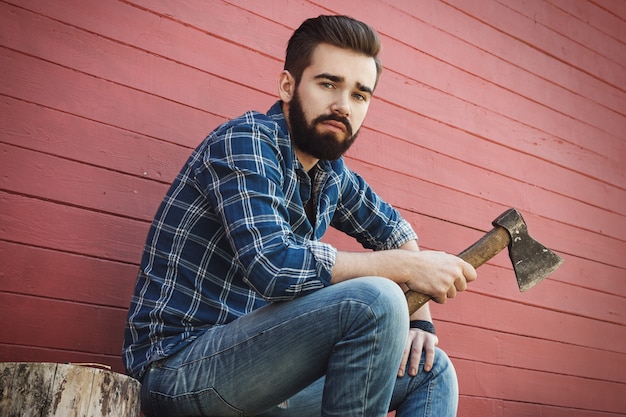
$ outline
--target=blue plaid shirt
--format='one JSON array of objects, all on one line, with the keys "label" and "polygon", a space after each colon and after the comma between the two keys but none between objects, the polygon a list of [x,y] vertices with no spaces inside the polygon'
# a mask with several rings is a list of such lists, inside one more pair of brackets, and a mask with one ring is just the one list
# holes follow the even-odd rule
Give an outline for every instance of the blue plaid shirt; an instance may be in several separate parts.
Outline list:
[{"label": "blue plaid shirt", "polygon": [[[188,344],[209,327],[228,323],[273,301],[289,300],[330,285],[331,274],[337,249],[319,240],[330,225],[354,237],[366,248],[377,250],[396,248],[417,237],[411,227],[396,210],[379,198],[362,178],[347,168],[343,160],[321,161],[308,173],[303,170],[290,141],[281,103],[277,102],[267,114],[249,112],[218,127],[194,151],[171,186],[157,212],[148,234],[126,327],[123,356],[128,372],[139,379],[150,363],[173,354]],[[311,198],[315,211],[310,220],[304,207]]]}]

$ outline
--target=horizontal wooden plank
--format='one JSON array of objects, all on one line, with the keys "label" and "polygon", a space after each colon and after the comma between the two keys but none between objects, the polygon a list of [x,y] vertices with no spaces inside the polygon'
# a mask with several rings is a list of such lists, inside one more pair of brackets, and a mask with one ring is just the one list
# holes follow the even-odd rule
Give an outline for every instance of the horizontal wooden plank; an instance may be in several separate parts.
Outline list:
[{"label": "horizontal wooden plank", "polygon": [[[0,86],[0,93],[110,125],[130,131],[180,144],[184,146],[194,147],[216,124],[210,124],[211,128],[207,128],[207,122],[217,115],[212,110],[233,117],[249,109],[236,103],[254,103],[254,97],[266,97],[251,90],[213,78],[211,89],[216,96],[240,90],[239,98],[236,93],[228,100],[214,100],[207,94],[205,102],[211,110],[202,110],[168,100],[70,70],[4,49],[0,49],[0,74],[5,81]],[[135,109],[150,109],[138,117]],[[273,101],[257,98],[268,106]],[[170,74],[176,79],[181,74]],[[237,107],[226,107],[231,104]]]},{"label": "horizontal wooden plank", "polygon": [[560,417],[615,417],[615,413],[583,409],[579,409],[566,407],[557,407],[549,405],[527,403],[518,401],[511,401],[462,395],[461,394],[459,404],[458,417],[535,417],[539,416]]},{"label": "horizontal wooden plank", "polygon": [[605,22],[606,31],[615,34],[610,36],[595,28],[589,23],[575,18],[569,13],[547,2],[527,1],[515,1],[508,0],[500,2],[505,6],[533,20],[546,28],[559,34],[577,44],[571,45],[568,49],[576,51],[583,47],[599,54],[609,61],[626,67],[626,48],[614,36],[620,33],[618,22]]},{"label": "horizontal wooden plank", "polygon": [[623,23],[626,18],[626,11],[623,7],[623,3],[619,0],[609,0],[605,2],[601,0],[597,0],[593,2],[586,0],[551,0],[550,2],[567,13],[575,17],[579,20],[619,41],[623,39],[626,34]]},{"label": "horizontal wooden plank", "polygon": [[[145,9],[165,20],[171,20],[178,24],[182,23],[200,32],[209,34],[240,46],[244,49],[251,49],[263,55],[274,58],[281,68],[286,43],[293,30],[305,19],[323,12],[321,8],[312,4],[301,3],[297,4],[282,3],[276,2],[268,3],[266,9],[282,8],[286,19],[275,21],[259,18],[261,14],[248,12],[240,6],[233,5],[231,1],[212,4],[209,9],[203,1],[188,1],[183,4],[175,5],[164,0],[153,0],[148,2],[141,0],[132,0],[132,4],[141,9]],[[176,50],[186,42],[174,42],[169,45],[170,51],[160,50],[164,56],[177,56]],[[91,25],[110,34],[114,38],[125,34],[115,33],[100,23]],[[187,37],[186,31],[179,27],[173,30],[174,34],[174,39],[181,40],[181,36]],[[153,47],[145,43],[137,43],[149,50]],[[170,30],[171,26],[163,26]],[[269,80],[272,85],[274,80]],[[213,51],[221,49],[210,49]],[[203,40],[200,45],[204,44]]]},{"label": "horizontal wooden plank", "polygon": [[19,244],[0,241],[0,258],[4,260],[0,276],[2,280],[1,290],[6,292],[71,301],[99,306],[111,306],[125,309],[129,306],[138,269],[137,265],[116,262]]},{"label": "horizontal wooden plank", "polygon": [[121,354],[121,349],[127,310],[61,301],[0,292],[0,302],[10,314],[0,315],[0,327],[4,330],[0,334],[0,344],[24,345],[41,348],[46,348],[107,355],[116,355]]},{"label": "horizontal wooden plank", "polygon": [[497,366],[468,360],[456,359],[454,363],[459,377],[460,392],[470,396],[492,398],[500,398],[504,400],[556,407],[563,407],[584,410],[608,412],[621,414],[626,413],[626,404],[623,400],[623,384],[578,378],[573,378],[556,374],[532,371],[515,368]]},{"label": "horizontal wooden plank", "polygon": [[[525,305],[521,302],[512,302],[498,298],[497,294],[489,295],[479,294],[469,290],[442,304],[431,303],[430,307],[433,315],[437,320],[463,324],[475,327],[532,338],[590,348],[597,348],[600,340],[602,350],[619,354],[626,354],[626,348],[624,326],[559,312],[544,308]],[[532,297],[529,292],[525,297]]]},{"label": "horizontal wooden plank", "polygon": [[[11,14],[7,13],[7,24],[25,24],[39,29],[44,36],[36,36],[32,33],[24,34],[15,26],[16,36],[7,36],[6,41],[10,47],[23,50],[29,55],[39,56],[45,60],[102,78],[123,85],[199,109],[204,109],[214,115],[236,116],[250,109],[250,103],[269,103],[262,106],[262,110],[274,101],[276,77],[281,68],[281,63],[263,56],[242,54],[239,47],[230,47],[222,41],[198,32],[189,30],[190,38],[182,38],[172,51],[179,50],[183,46],[196,54],[194,58],[202,60],[182,65],[174,60],[176,56],[161,57],[129,45],[126,39],[121,43],[112,41],[22,10],[10,8]],[[180,27],[122,2],[112,2],[101,5],[104,10],[98,11],[77,2],[75,13],[82,9],[86,14],[95,18],[91,23],[101,19],[107,14],[124,15],[127,20],[133,17],[138,20],[128,24],[134,26],[146,24],[150,33],[154,31],[155,24],[166,30],[162,25]],[[259,71],[253,70],[256,65],[264,69],[263,73],[267,73],[267,67],[272,64],[275,68],[271,81],[268,86],[272,91],[272,97],[260,92],[257,86]],[[242,78],[229,82],[210,74],[213,65],[229,73],[249,74],[250,79]],[[178,32],[173,28],[164,34],[158,32],[148,38],[157,45],[161,36],[169,36]],[[78,16],[81,26],[90,23],[87,16]],[[220,60],[214,59],[215,50],[220,51]],[[32,37],[26,43],[19,35]],[[119,29],[116,33],[129,33],[125,30]],[[85,26],[92,32],[94,27]],[[206,43],[217,40],[218,44]],[[150,69],[148,77],[145,69]],[[144,105],[136,108],[149,108]],[[255,88],[247,88],[246,84]]]},{"label": "horizontal wooden plank", "polygon": [[[569,124],[590,131],[599,132],[602,142],[610,144],[612,139],[620,136],[624,121],[624,115],[618,110],[613,110],[603,103],[599,103],[571,92],[549,80],[544,79],[501,60],[482,50],[467,48],[458,53],[456,60],[483,61],[479,75],[463,71],[458,67],[442,61],[434,60],[422,51],[407,51],[406,45],[390,39],[385,45],[387,50],[385,63],[393,66],[394,73],[386,73],[381,80],[381,87],[376,94],[391,102],[399,102],[403,97],[400,84],[394,91],[384,88],[388,83],[390,77],[405,79],[407,83],[423,84],[435,89],[432,93],[444,97],[448,95],[471,104],[476,107],[468,107],[469,116],[489,118],[491,112],[524,125],[529,125],[555,136],[569,140],[577,138],[564,132]],[[403,106],[409,105],[411,109],[416,108],[425,114],[440,118],[445,116],[435,114],[432,110],[438,110],[437,105],[427,101],[420,107],[421,100],[402,102]],[[451,112],[446,118],[451,119],[462,117]],[[486,109],[490,112],[484,116],[479,113],[480,109]],[[576,143],[595,150],[579,139]],[[414,97],[414,94],[405,94],[403,98]]]},{"label": "horizontal wooden plank", "polygon": [[[191,152],[191,147],[171,143],[142,135],[45,107],[4,96],[0,100],[0,111],[4,116],[0,121],[0,131],[2,135],[0,141],[25,148],[83,163],[158,181],[168,184],[172,182],[183,164]],[[198,143],[202,138],[196,138]]]},{"label": "horizontal wooden plank", "polygon": [[[577,286],[557,278],[563,276],[567,277],[567,272],[562,271],[542,281],[528,291],[521,293],[510,265],[504,268],[487,264],[480,267],[478,271],[478,279],[469,285],[471,292],[531,306],[543,308],[556,312],[574,315],[617,325],[626,325],[626,299],[624,295],[614,294]],[[499,261],[510,263],[508,256],[501,254]]]},{"label": "horizontal wooden plank", "polygon": [[[490,190],[491,181],[480,181],[479,178],[498,178],[500,174],[527,187],[540,185],[563,195],[595,205],[596,201],[601,202],[597,207],[616,213],[624,214],[623,204],[618,203],[624,199],[624,191],[620,188],[608,186],[602,182],[590,180],[588,176],[576,173],[492,143],[483,142],[425,119],[420,122],[420,129],[416,134],[406,122],[411,116],[408,112],[397,114],[384,111],[382,123],[389,126],[392,131],[388,136],[381,133],[360,138],[350,151],[349,155],[363,160],[368,159],[378,166],[385,167],[452,188],[467,190],[495,201],[506,201],[511,205],[527,195],[516,191],[516,187],[494,187]],[[457,174],[456,169],[470,164],[481,174],[477,176],[462,176]],[[417,147],[411,149],[411,145],[393,138],[412,138]],[[386,144],[390,140],[403,151],[399,152]],[[543,204],[533,202],[524,197],[523,204]],[[372,112],[376,112],[378,106],[374,103]],[[464,159],[462,155],[470,155],[471,159]],[[446,152],[453,158],[445,157]]]},{"label": "horizontal wooden plank", "polygon": [[466,13],[487,24],[516,38],[521,39],[530,44],[536,49],[560,60],[615,87],[626,85],[626,75],[623,67],[591,50],[582,47],[578,44],[567,38],[559,35],[541,25],[536,25],[536,19],[526,17],[521,15],[505,5],[497,2],[492,2],[486,8],[482,2],[449,0],[449,3]]},{"label": "horizontal wooden plank", "polygon": [[122,363],[121,354],[113,355],[92,354],[83,352],[26,346],[11,344],[0,343],[0,362],[40,362],[63,363],[81,363],[98,364],[110,366],[112,371],[120,373],[126,373]]},{"label": "horizontal wooden plank", "polygon": [[[394,136],[408,138],[420,136],[422,125],[420,115],[451,128],[466,137],[468,133],[473,137],[505,147],[511,147],[524,154],[548,161],[575,172],[584,173],[612,185],[618,185],[626,176],[619,169],[619,156],[626,153],[624,142],[608,136],[594,129],[590,130],[574,123],[563,120],[558,125],[561,132],[554,134],[542,128],[517,122],[508,117],[478,107],[470,103],[444,95],[420,83],[409,81],[402,81],[401,77],[394,74],[387,74],[386,80],[381,80],[380,90],[391,90],[387,93],[394,97],[393,111],[378,110],[384,113],[389,113],[389,117],[372,124],[379,130]],[[393,105],[380,101],[374,101],[370,110],[381,109]],[[534,109],[537,117],[549,118],[541,108]],[[590,144],[589,137],[597,138],[593,148]],[[448,140],[443,141],[440,145],[454,146]],[[473,159],[467,157],[459,157],[469,161]],[[368,118],[370,124],[373,117]]]},{"label": "horizontal wooden plank", "polygon": [[149,223],[82,209],[17,195],[0,192],[0,204],[4,208],[0,213],[0,224],[3,240],[29,245],[126,263],[139,263],[148,229]]},{"label": "horizontal wooden plank", "polygon": [[[598,6],[603,8],[612,14],[619,17],[622,21],[626,21],[626,5],[622,1],[618,0],[593,0]],[[617,27],[620,28],[620,34],[626,33],[625,32],[623,25]]]},{"label": "horizontal wooden plank", "polygon": [[[467,46],[472,45],[513,65],[527,70],[546,80],[550,80],[568,90],[589,98],[622,114],[626,97],[615,91],[614,87],[549,55],[535,49],[532,44],[524,41],[528,36],[520,37],[521,42],[512,42],[506,30],[497,30],[481,21],[463,8],[451,7],[448,2],[424,1],[418,9],[411,3],[402,3],[402,8],[416,18],[439,29],[442,33],[432,34],[428,32],[418,38],[420,48],[426,48],[425,51],[447,62],[454,63],[460,68],[465,68],[474,73],[480,74],[480,67],[485,67],[482,60],[470,61],[458,61],[456,56],[463,49],[455,48],[437,48],[441,43],[441,38],[447,33],[461,40]],[[411,25],[390,25],[399,39],[411,39],[415,34]]]},{"label": "horizontal wooden plank", "polygon": [[[3,167],[4,177],[0,185],[4,190],[49,200],[147,221],[151,221],[157,208],[155,202],[160,202],[168,189],[169,185],[108,170],[0,143],[0,163]],[[131,155],[136,151],[129,147],[128,151]]]},{"label": "horizontal wooden plank", "polygon": [[[584,347],[504,332],[499,332],[491,330],[438,320],[436,324],[440,345],[450,357],[507,367],[511,367],[596,380],[602,380],[626,384],[626,376],[623,371],[626,366],[626,353],[619,353],[603,350],[601,344],[594,347]],[[623,332],[617,332],[609,337],[624,338]]]}]

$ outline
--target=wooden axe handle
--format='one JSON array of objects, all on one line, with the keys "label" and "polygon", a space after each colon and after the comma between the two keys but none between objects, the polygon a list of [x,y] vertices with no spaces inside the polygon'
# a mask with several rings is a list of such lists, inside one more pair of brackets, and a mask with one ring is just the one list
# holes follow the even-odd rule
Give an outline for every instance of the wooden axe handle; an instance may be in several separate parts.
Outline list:
[{"label": "wooden axe handle", "polygon": [[[508,231],[504,228],[500,226],[495,226],[492,230],[487,233],[480,239],[472,245],[460,253],[459,257],[469,263],[475,268],[477,268],[492,258],[506,247],[507,247],[510,241],[510,236]],[[410,290],[405,293],[409,310],[409,314],[412,314],[416,311],[423,305],[431,299],[432,297]]]}]

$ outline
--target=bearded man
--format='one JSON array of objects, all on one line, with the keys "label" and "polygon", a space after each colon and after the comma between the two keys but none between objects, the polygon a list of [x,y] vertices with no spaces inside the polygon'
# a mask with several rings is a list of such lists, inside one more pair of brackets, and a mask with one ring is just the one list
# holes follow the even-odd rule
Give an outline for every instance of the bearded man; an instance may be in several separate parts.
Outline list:
[{"label": "bearded man", "polygon": [[[403,290],[410,289],[430,295],[437,303],[453,296],[477,276],[473,267],[452,254],[419,250],[415,232],[399,212],[377,195],[361,176],[348,169],[342,156],[356,138],[364,120],[381,72],[379,37],[370,26],[346,16],[322,16],[306,20],[293,34],[288,44],[284,69],[278,76],[279,99],[267,113],[249,112],[218,127],[196,148],[167,192],[149,231],[126,327],[123,358],[129,374],[142,381],[142,410],[146,416],[288,416],[381,417],[393,409],[398,417],[434,415],[440,417],[456,415],[458,396],[456,373],[447,355],[439,349],[428,305],[409,317]],[[330,226],[350,235],[371,251],[347,253],[319,240]]]}]

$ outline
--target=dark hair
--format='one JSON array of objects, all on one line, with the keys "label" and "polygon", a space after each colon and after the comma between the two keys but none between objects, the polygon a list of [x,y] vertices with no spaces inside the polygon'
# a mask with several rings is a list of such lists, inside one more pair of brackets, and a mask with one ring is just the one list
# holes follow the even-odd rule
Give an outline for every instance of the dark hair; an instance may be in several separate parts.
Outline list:
[{"label": "dark hair", "polygon": [[375,30],[366,24],[347,16],[326,16],[322,15],[315,18],[306,19],[293,34],[288,43],[286,53],[284,69],[289,71],[298,85],[304,71],[311,63],[313,52],[319,44],[324,43],[341,48],[350,50],[374,58],[377,72],[376,84],[382,71],[382,64],[378,56],[381,49],[381,42]]}]

